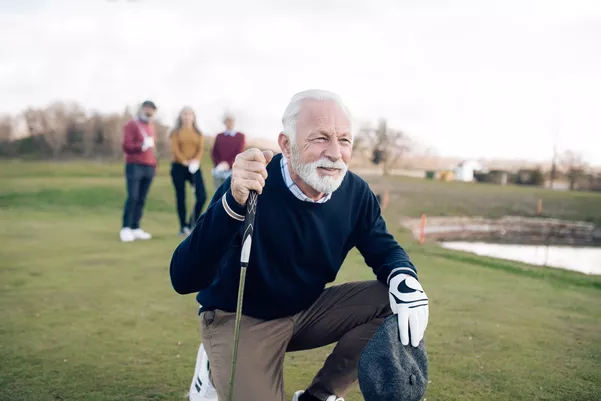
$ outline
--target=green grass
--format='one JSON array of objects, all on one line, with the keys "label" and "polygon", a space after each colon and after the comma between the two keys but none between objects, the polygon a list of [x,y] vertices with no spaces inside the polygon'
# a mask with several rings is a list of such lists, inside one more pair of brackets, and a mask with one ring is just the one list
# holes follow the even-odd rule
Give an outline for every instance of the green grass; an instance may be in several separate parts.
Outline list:
[{"label": "green grass", "polygon": [[[167,272],[171,254],[178,243],[174,196],[165,161],[152,188],[142,225],[155,236],[152,241],[121,244],[118,239],[124,191],[121,164],[61,163],[0,163],[0,369],[0,400],[185,400],[200,339],[194,295],[180,296],[172,290]],[[392,203],[386,212],[389,227],[417,264],[422,282],[431,300],[431,320],[425,337],[431,368],[427,400],[598,400],[601,393],[601,279],[560,270],[537,268],[443,249],[431,244],[420,246],[398,226],[398,215],[428,213],[496,215],[534,213],[537,197],[544,196],[547,214],[558,217],[600,221],[601,197],[593,194],[565,193],[519,188],[439,183],[396,178],[386,184],[394,187]],[[285,386],[287,394],[307,386],[331,347],[286,356]],[[339,274],[338,282],[373,278],[357,253],[351,254]],[[347,401],[361,400],[356,388],[347,396]],[[212,194],[211,180],[205,172],[206,189]],[[375,189],[384,183],[374,182]]]},{"label": "green grass", "polygon": [[541,217],[548,217],[591,222],[601,227],[601,193],[566,191],[555,191],[542,188],[512,185],[502,186],[494,184],[446,182],[398,177],[388,178],[374,177],[369,180],[375,188],[390,188],[391,200],[396,205],[390,215],[396,218],[404,215],[418,217],[422,213],[435,216],[454,216],[461,215],[497,218],[509,215],[535,217],[537,212],[537,203],[540,198],[543,206]]}]

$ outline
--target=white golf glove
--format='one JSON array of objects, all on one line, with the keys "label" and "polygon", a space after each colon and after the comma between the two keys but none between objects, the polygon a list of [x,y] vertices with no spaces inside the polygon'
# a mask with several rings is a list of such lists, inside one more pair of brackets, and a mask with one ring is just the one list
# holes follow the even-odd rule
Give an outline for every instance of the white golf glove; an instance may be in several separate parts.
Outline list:
[{"label": "white golf glove", "polygon": [[150,148],[152,148],[155,146],[154,139],[151,137],[145,137],[143,141],[142,147],[142,151],[144,152]]},{"label": "white golf glove", "polygon": [[191,161],[190,161],[188,165],[188,169],[191,174],[195,174],[199,169],[200,164],[199,161],[193,160]]},{"label": "white golf glove", "polygon": [[410,338],[412,346],[417,347],[423,338],[428,322],[429,315],[428,302],[428,298],[418,280],[407,274],[398,274],[389,281],[389,293],[390,305],[393,313],[397,315],[401,342],[404,345],[408,345]]}]

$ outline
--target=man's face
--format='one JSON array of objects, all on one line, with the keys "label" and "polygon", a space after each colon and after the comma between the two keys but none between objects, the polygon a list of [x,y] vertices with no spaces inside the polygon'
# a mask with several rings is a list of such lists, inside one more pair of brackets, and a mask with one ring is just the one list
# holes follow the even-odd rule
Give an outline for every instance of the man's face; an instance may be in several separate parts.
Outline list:
[{"label": "man's face", "polygon": [[224,122],[225,125],[227,130],[229,131],[233,130],[234,126],[234,121],[233,119],[228,117],[228,118],[225,119]]},{"label": "man's face", "polygon": [[348,117],[334,101],[328,101],[305,100],[296,124],[296,143],[290,145],[290,158],[292,167],[302,180],[317,191],[324,193],[331,193],[339,187],[348,169],[352,151],[352,144],[351,123]]},{"label": "man's face", "polygon": [[155,112],[155,109],[151,107],[148,106],[144,106],[142,110],[143,114],[149,119],[152,118]]}]

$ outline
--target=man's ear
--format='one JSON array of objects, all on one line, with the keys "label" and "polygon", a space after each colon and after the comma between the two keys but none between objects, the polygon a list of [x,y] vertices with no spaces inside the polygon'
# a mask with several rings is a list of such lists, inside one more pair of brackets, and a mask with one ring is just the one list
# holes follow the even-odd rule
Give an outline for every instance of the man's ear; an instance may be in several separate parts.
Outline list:
[{"label": "man's ear", "polygon": [[290,158],[291,151],[290,146],[291,148],[291,143],[289,138],[288,135],[283,132],[281,132],[278,137],[278,143],[282,153],[286,158]]}]

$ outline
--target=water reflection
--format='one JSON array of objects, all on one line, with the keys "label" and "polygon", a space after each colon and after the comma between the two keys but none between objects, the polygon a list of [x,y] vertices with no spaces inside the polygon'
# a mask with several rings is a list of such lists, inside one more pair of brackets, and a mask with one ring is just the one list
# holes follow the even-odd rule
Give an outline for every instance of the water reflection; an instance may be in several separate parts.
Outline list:
[{"label": "water reflection", "polygon": [[535,265],[555,267],[576,271],[587,274],[601,275],[601,248],[587,247],[547,246],[525,245],[495,244],[479,242],[443,242],[442,246],[446,248],[471,252],[480,255],[522,262]]}]

